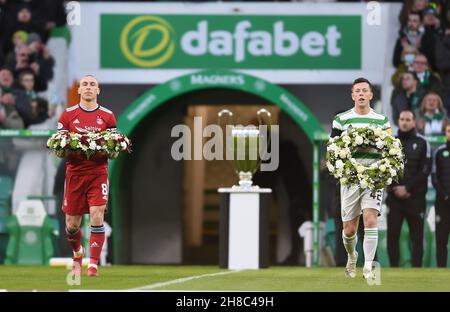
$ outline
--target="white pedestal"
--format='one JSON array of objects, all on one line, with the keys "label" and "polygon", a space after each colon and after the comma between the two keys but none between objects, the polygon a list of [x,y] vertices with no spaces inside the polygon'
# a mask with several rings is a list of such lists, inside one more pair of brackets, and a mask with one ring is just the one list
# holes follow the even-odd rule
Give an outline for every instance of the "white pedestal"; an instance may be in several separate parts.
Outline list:
[{"label": "white pedestal", "polygon": [[258,269],[264,267],[268,267],[269,257],[269,244],[268,230],[269,212],[267,202],[268,196],[271,192],[271,189],[264,189],[258,188],[250,189],[228,188],[221,188],[218,192],[222,194],[221,203],[220,234],[220,266],[230,269]]}]

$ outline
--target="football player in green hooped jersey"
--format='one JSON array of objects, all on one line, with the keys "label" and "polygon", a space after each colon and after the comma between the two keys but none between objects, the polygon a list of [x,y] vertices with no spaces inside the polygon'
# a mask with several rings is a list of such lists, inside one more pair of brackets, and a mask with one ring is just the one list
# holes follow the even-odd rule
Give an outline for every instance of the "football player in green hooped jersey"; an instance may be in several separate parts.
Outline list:
[{"label": "football player in green hooped jersey", "polygon": [[[376,279],[372,267],[373,259],[377,250],[378,238],[377,218],[380,212],[383,195],[383,190],[379,190],[373,193],[368,189],[363,190],[357,185],[341,185],[341,213],[343,224],[343,231],[342,236],[344,245],[348,255],[348,259],[345,271],[347,277],[353,278],[356,277],[356,266],[358,254],[355,249],[357,242],[357,233],[360,216],[363,215],[364,227],[364,237],[363,246],[365,261],[363,272],[363,276],[367,279]],[[338,136],[344,131],[352,127],[357,128],[372,126],[377,126],[391,133],[390,125],[387,117],[377,113],[370,107],[370,102],[373,97],[372,86],[369,80],[362,78],[358,78],[352,83],[351,95],[354,102],[354,107],[349,110],[337,115],[333,121],[331,137]],[[365,151],[361,157],[362,159],[366,158],[364,154],[370,154],[370,151]],[[355,157],[358,161],[360,157]]]}]

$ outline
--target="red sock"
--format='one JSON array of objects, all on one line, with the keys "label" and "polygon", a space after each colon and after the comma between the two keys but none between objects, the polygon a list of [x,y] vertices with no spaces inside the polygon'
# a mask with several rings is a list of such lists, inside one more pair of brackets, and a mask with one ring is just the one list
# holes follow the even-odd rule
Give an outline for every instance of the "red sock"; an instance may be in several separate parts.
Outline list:
[{"label": "red sock", "polygon": [[76,252],[77,252],[80,250],[82,237],[82,231],[80,227],[77,232],[73,233],[69,233],[67,229],[66,230],[67,239],[71,246],[73,251]]},{"label": "red sock", "polygon": [[98,264],[100,257],[105,238],[105,234],[104,227],[103,225],[99,226],[91,226],[90,245],[90,263],[93,264]]}]

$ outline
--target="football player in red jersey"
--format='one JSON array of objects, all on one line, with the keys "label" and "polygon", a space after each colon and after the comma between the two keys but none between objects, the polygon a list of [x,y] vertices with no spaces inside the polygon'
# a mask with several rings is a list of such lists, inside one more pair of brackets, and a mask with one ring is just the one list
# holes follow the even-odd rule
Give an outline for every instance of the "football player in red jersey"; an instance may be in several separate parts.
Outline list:
[{"label": "football player in red jersey", "polygon": [[[81,275],[82,261],[86,249],[80,244],[82,239],[81,224],[83,214],[90,214],[91,233],[90,238],[90,262],[88,266],[87,276],[98,276],[98,263],[105,238],[104,221],[104,215],[108,198],[108,157],[99,153],[88,159],[83,155],[72,152],[67,155],[65,190],[62,208],[66,216],[66,228],[67,238],[73,250],[73,263],[72,273]],[[97,79],[93,76],[87,75],[81,79],[78,90],[80,97],[80,103],[65,110],[60,116],[58,124],[58,131],[68,131],[82,134],[90,132],[116,131],[116,120],[114,114],[109,110],[97,104],[97,97],[100,91]]]}]

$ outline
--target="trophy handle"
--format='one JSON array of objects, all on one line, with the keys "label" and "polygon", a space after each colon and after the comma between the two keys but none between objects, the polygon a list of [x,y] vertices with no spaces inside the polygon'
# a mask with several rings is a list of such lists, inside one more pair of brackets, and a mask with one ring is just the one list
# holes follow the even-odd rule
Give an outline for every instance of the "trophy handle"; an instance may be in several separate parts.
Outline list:
[{"label": "trophy handle", "polygon": [[[260,134],[260,139],[261,137],[262,141],[260,141],[259,150],[262,154],[260,156],[266,160],[267,153],[270,148],[271,144],[271,128],[272,122],[271,113],[266,109],[263,108],[257,111],[257,118],[260,126],[262,125],[267,126],[267,132],[265,132],[266,138],[263,137],[265,136]],[[265,114],[267,119],[266,123],[263,118],[263,114]],[[261,163],[262,159],[260,159]]]},{"label": "trophy handle", "polygon": [[[230,110],[226,109],[222,109],[218,114],[218,125],[222,127],[228,125],[232,125],[233,118],[233,114]],[[226,115],[227,117],[224,116]]]},{"label": "trophy handle", "polygon": [[[272,123],[271,114],[269,111],[263,108],[259,110],[258,109],[257,116],[259,124],[260,125],[266,125],[270,127]],[[263,114],[266,114],[268,120],[269,121],[264,123],[264,121],[262,117]]]}]

